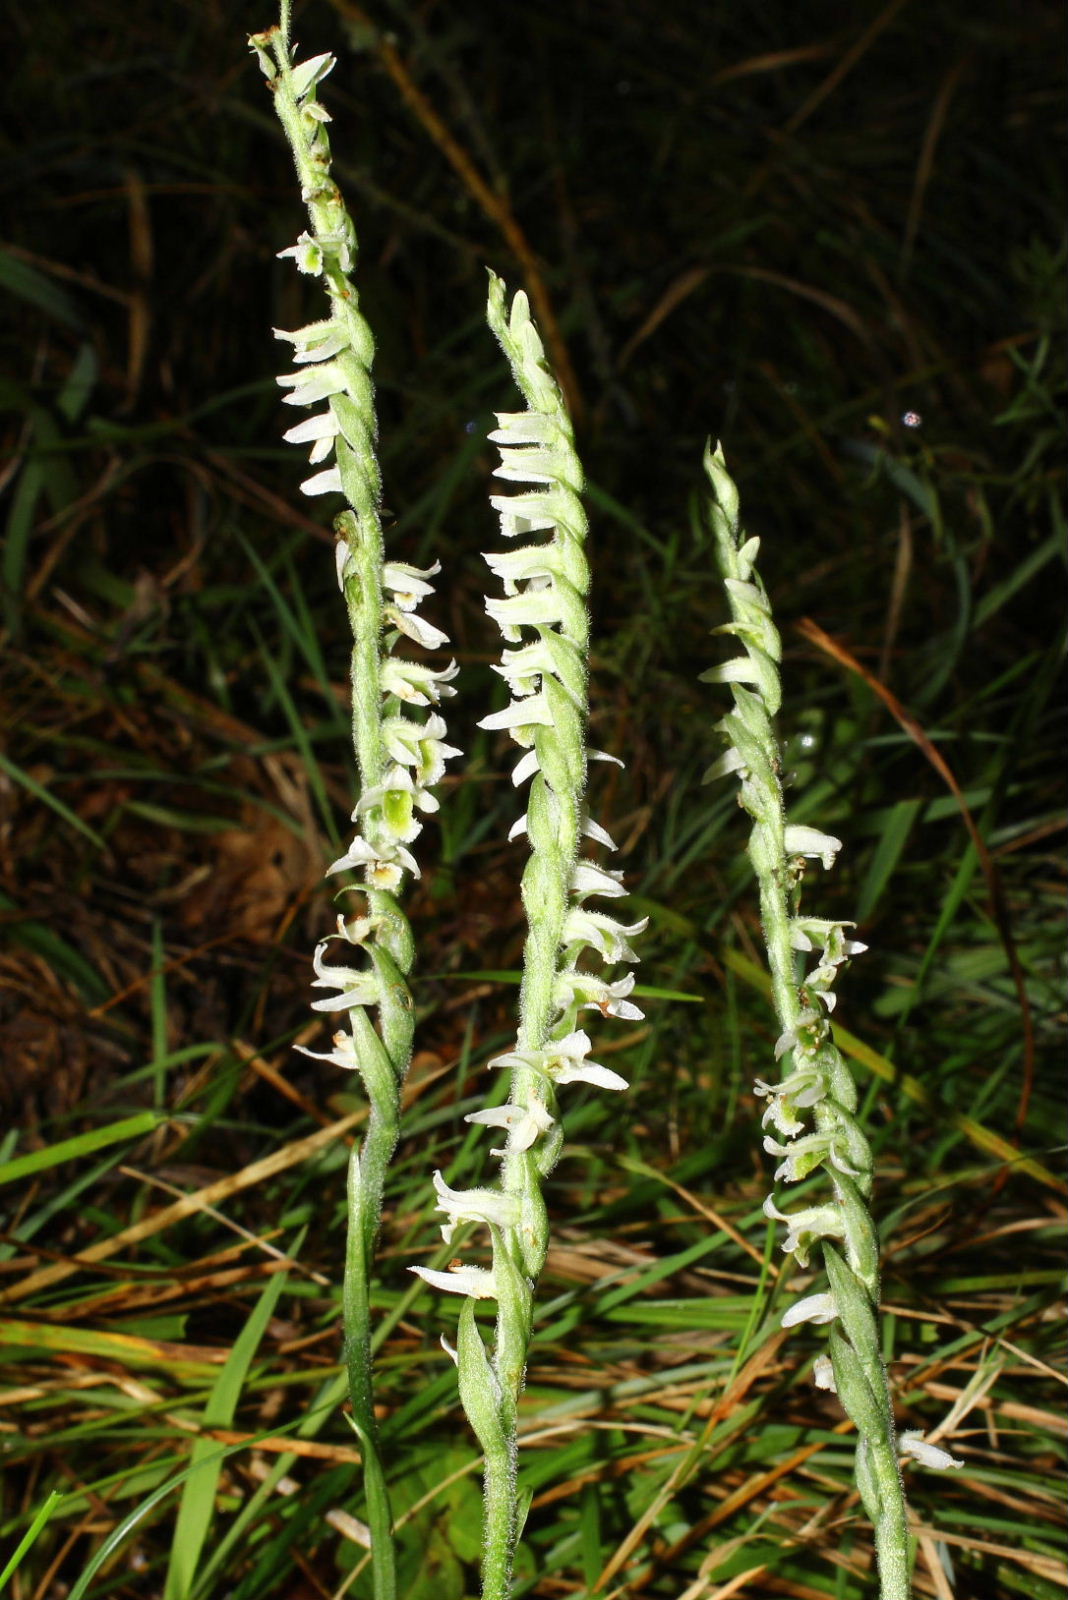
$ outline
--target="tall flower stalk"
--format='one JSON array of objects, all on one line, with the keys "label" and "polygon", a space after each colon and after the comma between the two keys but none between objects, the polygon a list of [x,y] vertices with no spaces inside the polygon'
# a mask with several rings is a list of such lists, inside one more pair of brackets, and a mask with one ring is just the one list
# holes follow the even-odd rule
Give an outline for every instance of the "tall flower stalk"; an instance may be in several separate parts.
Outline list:
[{"label": "tall flower stalk", "polygon": [[[292,346],[295,370],[279,378],[288,405],[323,408],[285,433],[289,442],[310,445],[310,463],[319,469],[300,486],[306,495],[340,494],[348,505],[335,519],[337,575],[352,629],[352,727],[360,790],[353,841],[327,874],[353,870],[363,878],[361,915],[338,918],[337,929],[315,949],[313,988],[324,992],[312,1006],[342,1023],[329,1051],[304,1053],[359,1074],[371,1105],[366,1133],[350,1159],[347,1184],[348,1224],[343,1299],[346,1361],[354,1424],[362,1449],[375,1600],[394,1600],[396,1584],[391,1515],[372,1400],[370,1278],[387,1170],[398,1140],[401,1093],[413,1050],[414,1013],[408,983],[414,952],[411,928],[398,900],[407,877],[420,873],[410,848],[422,828],[419,814],[438,809],[432,790],[454,750],[444,742],[445,726],[438,710],[457,668],[434,669],[395,653],[405,638],[434,649],[448,642],[445,634],[417,615],[434,573],[386,559],[380,512],[381,488],[371,367],[374,345],[351,279],[357,253],[355,230],[330,172],[329,115],[317,98],[317,88],[336,63],[329,53],[294,63],[288,0],[282,2],[280,24],[250,39],[271,88],[277,112],[292,150],[310,225],[294,246],[279,253],[322,282],[328,301],[328,316],[294,332],[274,331]],[[326,953],[338,943],[355,965],[327,964]],[[412,708],[428,708],[421,721]]]},{"label": "tall flower stalk", "polygon": [[[780,1034],[774,1051],[783,1075],[776,1084],[758,1080],[755,1091],[764,1101],[765,1149],[779,1159],[775,1180],[795,1184],[821,1168],[831,1188],[829,1197],[803,1209],[783,1213],[769,1196],[763,1210],[787,1229],[783,1250],[804,1269],[814,1248],[820,1246],[829,1287],[794,1304],[782,1319],[785,1328],[806,1321],[828,1325],[829,1355],[818,1358],[814,1377],[819,1386],[836,1390],[857,1430],[856,1479],[863,1505],[874,1526],[882,1600],[906,1600],[911,1593],[906,1513],[889,1385],[879,1343],[879,1251],[868,1203],[872,1187],[872,1153],[855,1116],[858,1091],[834,1041],[829,1020],[836,999],[832,986],[843,964],[866,947],[848,936],[853,924],[802,915],[799,891],[809,859],[830,868],[842,842],[815,829],[786,823],[773,720],[780,706],[780,642],[765,589],[754,567],[760,539],[747,539],[740,526],[738,494],[719,450],[708,449],[704,461],[711,489],[710,516],[733,621],[716,631],[735,636],[745,653],[701,675],[704,681],[731,684],[735,707],[718,725],[728,742],[727,752],[708,770],[706,781],[734,772],[741,782],[740,801],[753,820],[748,852],[759,884],[760,906]],[[798,977],[798,957],[809,966]]]},{"label": "tall flower stalk", "polygon": [[[455,1354],[461,1400],[485,1454],[484,1600],[507,1600],[523,1514],[516,1488],[518,1408],[532,1332],[533,1296],[548,1248],[548,1218],[541,1184],[561,1153],[558,1089],[579,1081],[618,1091],[627,1087],[624,1078],[589,1059],[591,1040],[578,1023],[584,1009],[624,1018],[642,1017],[629,998],[634,974],[615,981],[579,967],[591,949],[607,964],[637,960],[628,940],[646,926],[644,921],[628,926],[586,905],[587,899],[625,894],[620,875],[579,856],[584,836],[612,850],[611,838],[585,814],[588,647],[586,521],[580,498],[583,481],[569,418],[522,292],[506,310],[504,284],[491,274],[487,316],[527,405],[521,413],[500,413],[490,437],[501,449],[497,478],[527,488],[491,497],[510,549],[484,557],[505,591],[485,604],[507,643],[498,670],[512,695],[507,709],[484,718],[481,727],[506,730],[523,752],[512,774],[515,786],[530,782],[526,811],[511,831],[529,838],[530,854],[521,885],[528,924],[515,1048],[489,1064],[510,1071],[508,1103],[471,1114],[467,1120],[502,1130],[500,1185],[458,1192],[434,1174],[446,1243],[460,1224],[477,1222],[490,1231],[492,1266],[454,1265],[447,1271],[413,1268],[435,1287],[464,1295]],[[496,1300],[497,1318],[492,1350],[487,1350],[475,1321],[475,1301]]]}]

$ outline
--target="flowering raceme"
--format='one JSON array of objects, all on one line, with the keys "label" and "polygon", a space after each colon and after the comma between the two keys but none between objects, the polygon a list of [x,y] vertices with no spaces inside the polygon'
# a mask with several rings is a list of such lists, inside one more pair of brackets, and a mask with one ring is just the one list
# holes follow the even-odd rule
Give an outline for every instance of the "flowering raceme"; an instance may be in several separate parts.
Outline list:
[{"label": "flowering raceme", "polygon": [[[516,787],[530,783],[527,805],[509,837],[527,836],[531,849],[521,888],[528,921],[517,1043],[489,1064],[511,1073],[507,1104],[470,1113],[468,1121],[505,1133],[493,1152],[502,1161],[500,1189],[456,1191],[434,1178],[447,1241],[460,1220],[483,1223],[491,1236],[493,1270],[455,1264],[448,1272],[413,1268],[430,1285],[466,1296],[456,1349],[461,1399],[486,1455],[486,1542],[483,1600],[505,1600],[519,1527],[515,1493],[516,1413],[531,1333],[533,1290],[548,1251],[548,1219],[539,1184],[559,1156],[562,1140],[558,1090],[580,1083],[617,1092],[628,1087],[622,1076],[590,1059],[592,1042],[577,1020],[584,1009],[629,1020],[643,1016],[632,1000],[633,973],[615,979],[579,965],[591,954],[610,966],[637,960],[630,941],[644,930],[645,920],[628,923],[586,905],[591,898],[616,899],[626,892],[620,875],[578,855],[583,838],[613,850],[611,836],[584,813],[587,756],[585,739],[588,624],[585,600],[589,579],[584,547],[586,520],[580,498],[583,479],[564,405],[521,292],[506,313],[503,284],[491,275],[488,317],[529,408],[521,413],[499,413],[490,438],[501,450],[495,476],[520,491],[491,497],[503,534],[515,547],[484,557],[505,592],[485,602],[506,643],[497,671],[509,689],[509,704],[480,721],[488,731],[506,731],[522,753],[511,774]],[[473,1299],[496,1298],[499,1318],[491,1357],[472,1318]]]},{"label": "flowering raceme", "polygon": [[[330,315],[293,331],[273,330],[292,350],[293,371],[279,377],[284,403],[313,413],[284,432],[286,441],[308,447],[312,473],[300,486],[307,496],[340,495],[348,506],[336,519],[336,574],[352,626],[352,723],[361,793],[351,817],[357,832],[326,873],[356,872],[367,907],[320,942],[314,954],[313,1009],[344,1022],[327,1051],[304,1051],[308,1056],[360,1075],[372,1109],[363,1141],[352,1153],[348,1182],[349,1226],[344,1292],[345,1349],[354,1424],[361,1439],[376,1595],[381,1600],[397,1593],[391,1519],[385,1474],[379,1458],[371,1372],[370,1276],[387,1172],[399,1135],[400,1095],[412,1055],[414,1014],[406,979],[415,956],[411,931],[398,899],[406,878],[420,875],[412,845],[438,803],[432,792],[456,751],[447,741],[440,703],[454,693],[455,663],[436,668],[397,653],[408,641],[430,651],[447,644],[446,634],[419,614],[437,571],[386,558],[380,514],[381,484],[375,449],[377,430],[370,368],[375,347],[350,276],[358,256],[355,230],[330,172],[329,115],[316,96],[336,62],[328,53],[294,65],[289,42],[289,5],[283,0],[280,25],[250,40],[266,76],[295,161],[311,228],[279,256],[292,259],[301,273],[322,281]],[[329,963],[326,956],[337,943],[359,956],[361,964]],[[466,1292],[478,1295],[483,1279],[470,1278]]]}]

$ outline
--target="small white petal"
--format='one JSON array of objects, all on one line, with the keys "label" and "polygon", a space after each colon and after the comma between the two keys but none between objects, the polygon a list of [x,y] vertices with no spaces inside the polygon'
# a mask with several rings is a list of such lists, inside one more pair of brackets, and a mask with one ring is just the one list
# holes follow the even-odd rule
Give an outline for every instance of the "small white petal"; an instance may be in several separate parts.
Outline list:
[{"label": "small white petal", "polygon": [[478,720],[477,726],[489,730],[520,728],[533,725],[552,725],[553,721],[551,709],[544,695],[540,693],[510,703],[504,710]]},{"label": "small white petal", "polygon": [[540,764],[536,749],[529,749],[521,758],[513,770],[512,777],[513,786],[518,787],[540,769]]},{"label": "small white petal", "polygon": [[338,433],[338,422],[332,411],[328,409],[304,420],[287,430],[283,435],[283,439],[288,442],[301,444],[333,437]]},{"label": "small white petal", "polygon": [[340,470],[336,466],[319,473],[301,483],[300,488],[302,493],[308,496],[316,496],[326,493],[343,493]]},{"label": "small white petal", "polygon": [[803,1298],[791,1305],[781,1319],[781,1327],[785,1329],[807,1321],[819,1324],[829,1323],[838,1315],[836,1303],[831,1293],[821,1293]]}]

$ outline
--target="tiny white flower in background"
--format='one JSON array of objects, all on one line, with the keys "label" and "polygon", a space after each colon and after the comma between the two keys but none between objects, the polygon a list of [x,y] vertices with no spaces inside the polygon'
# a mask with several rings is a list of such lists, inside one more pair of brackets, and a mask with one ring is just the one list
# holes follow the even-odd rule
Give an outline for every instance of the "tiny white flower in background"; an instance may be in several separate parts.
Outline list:
[{"label": "tiny white flower in background", "polygon": [[959,1469],[964,1466],[964,1462],[954,1457],[948,1452],[925,1440],[922,1432],[914,1431],[900,1434],[898,1440],[900,1454],[904,1457],[914,1460],[920,1465],[935,1470]]},{"label": "tiny white flower in background", "polygon": [[469,1266],[458,1265],[442,1271],[416,1266],[408,1269],[431,1286],[446,1291],[477,1299],[497,1299],[497,1290],[493,1270]]},{"label": "tiny white flower in background", "polygon": [[838,1315],[836,1303],[832,1294],[825,1292],[805,1297],[791,1305],[781,1319],[781,1327],[785,1329],[807,1321],[817,1324],[829,1323]]},{"label": "tiny white flower in background", "polygon": [[837,1389],[830,1357],[824,1354],[817,1357],[813,1365],[812,1378],[815,1388],[837,1394]]}]

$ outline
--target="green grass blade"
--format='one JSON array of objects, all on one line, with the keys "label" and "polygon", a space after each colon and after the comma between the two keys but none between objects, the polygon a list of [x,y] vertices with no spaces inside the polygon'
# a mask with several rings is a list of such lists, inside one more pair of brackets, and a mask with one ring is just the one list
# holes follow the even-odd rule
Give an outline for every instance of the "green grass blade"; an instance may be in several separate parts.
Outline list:
[{"label": "green grass blade", "polygon": [[[176,1520],[164,1592],[165,1600],[187,1600],[195,1579],[197,1566],[214,1514],[215,1497],[222,1465],[216,1442],[202,1437],[194,1442],[191,1459],[192,1474],[186,1479]],[[288,1278],[284,1272],[270,1278],[239,1336],[213,1388],[202,1416],[205,1428],[228,1426],[232,1423],[252,1359]]]},{"label": "green grass blade", "polygon": [[0,1164],[0,1186],[20,1180],[30,1175],[79,1158],[116,1143],[137,1139],[155,1130],[167,1117],[156,1111],[147,1111],[67,1139]]}]

